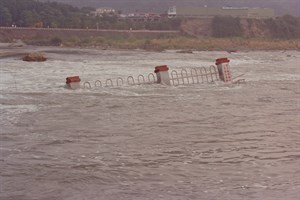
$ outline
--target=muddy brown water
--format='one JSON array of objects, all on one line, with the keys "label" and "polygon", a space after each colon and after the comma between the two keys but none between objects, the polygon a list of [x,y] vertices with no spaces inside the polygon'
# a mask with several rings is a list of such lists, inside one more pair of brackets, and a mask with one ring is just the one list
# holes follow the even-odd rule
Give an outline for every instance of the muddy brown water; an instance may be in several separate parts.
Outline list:
[{"label": "muddy brown water", "polygon": [[[0,186],[0,200],[51,200],[56,199],[77,200],[149,200],[226,199],[230,200],[251,199],[277,199],[295,200],[300,198],[300,51],[269,51],[237,52],[230,54],[226,52],[195,52],[191,54],[180,54],[170,51],[161,53],[137,51],[109,51],[81,49],[37,48],[47,54],[49,61],[41,63],[25,63],[17,57],[0,58],[1,77],[0,82],[0,131],[1,135]],[[145,75],[153,71],[156,65],[166,64],[172,69],[178,69],[182,67],[207,66],[214,64],[215,58],[229,56],[232,73],[236,76],[244,73],[245,83],[233,85],[220,82],[173,87],[154,85],[83,89],[73,91],[63,88],[66,76],[79,75],[83,81],[93,81],[100,79]]]}]

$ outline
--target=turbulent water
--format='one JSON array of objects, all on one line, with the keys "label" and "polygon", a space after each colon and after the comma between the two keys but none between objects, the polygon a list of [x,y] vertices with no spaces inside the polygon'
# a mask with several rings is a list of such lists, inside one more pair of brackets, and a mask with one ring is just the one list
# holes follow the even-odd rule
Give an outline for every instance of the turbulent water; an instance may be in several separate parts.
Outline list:
[{"label": "turbulent water", "polygon": [[[159,53],[152,52],[46,48],[39,48],[35,50],[44,51],[49,59],[41,63],[29,63],[21,61],[18,57],[8,57],[0,59],[0,121],[1,141],[0,180],[0,200],[60,200],[185,200],[189,199],[220,200],[260,199],[269,200],[279,199],[297,200],[300,196],[300,51],[272,51],[238,52],[230,54],[226,52],[195,52],[191,54],[179,54],[171,51]],[[103,80],[110,78],[145,75],[153,71],[155,66],[166,64],[172,69],[179,69],[183,67],[208,66],[214,63],[215,58],[229,57],[233,76],[245,74],[242,78],[247,81],[242,84],[224,84],[220,82],[175,87],[157,85],[131,86],[69,90],[64,88],[66,76],[79,75],[83,81]]]}]

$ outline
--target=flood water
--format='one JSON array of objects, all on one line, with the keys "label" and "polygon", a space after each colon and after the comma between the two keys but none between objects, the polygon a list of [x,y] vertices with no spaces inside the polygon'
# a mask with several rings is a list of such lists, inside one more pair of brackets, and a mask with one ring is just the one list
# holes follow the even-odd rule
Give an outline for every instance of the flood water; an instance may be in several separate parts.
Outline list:
[{"label": "flood water", "polygon": [[[159,53],[155,52],[49,48],[32,48],[44,52],[49,59],[41,63],[29,63],[21,61],[19,57],[8,57],[0,59],[0,133],[1,138],[0,177],[0,200],[7,200],[149,200],[239,200],[243,199],[286,200],[299,200],[300,194],[300,51],[271,51],[237,52],[230,54],[226,52],[195,52],[191,54],[181,54],[171,51]],[[66,76],[79,75],[83,81],[103,80],[110,78],[145,75],[153,71],[155,66],[166,64],[171,69],[179,69],[183,67],[208,66],[214,64],[215,59],[221,57],[229,57],[233,76],[245,74],[242,78],[247,81],[242,84],[224,84],[220,82],[179,86],[146,85],[70,90],[64,88]]]}]

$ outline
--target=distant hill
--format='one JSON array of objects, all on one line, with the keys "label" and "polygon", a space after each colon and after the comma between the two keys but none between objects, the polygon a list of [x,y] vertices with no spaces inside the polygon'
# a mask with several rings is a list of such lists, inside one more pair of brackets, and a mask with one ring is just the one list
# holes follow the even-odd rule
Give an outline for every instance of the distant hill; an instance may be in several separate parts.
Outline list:
[{"label": "distant hill", "polygon": [[205,6],[203,5],[212,6],[216,6],[220,7],[224,6],[233,7],[264,7],[273,8],[277,16],[288,14],[296,16],[300,16],[300,0],[264,0],[266,1],[258,0],[196,0],[135,0],[75,0],[38,0],[42,2],[51,1],[55,1],[69,4],[80,7],[91,7],[95,8],[100,7],[111,7],[125,12],[144,11],[163,12],[167,10],[171,6],[185,6],[189,5],[196,6]]}]

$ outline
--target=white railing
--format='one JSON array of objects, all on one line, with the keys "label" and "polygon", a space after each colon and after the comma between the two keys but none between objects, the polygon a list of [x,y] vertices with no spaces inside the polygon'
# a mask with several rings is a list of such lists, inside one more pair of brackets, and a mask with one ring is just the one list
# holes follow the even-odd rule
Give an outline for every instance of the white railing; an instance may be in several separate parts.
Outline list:
[{"label": "white railing", "polygon": [[[102,81],[98,80],[97,79],[94,83],[94,87],[96,88],[103,87],[115,87],[113,86],[119,87],[127,85],[129,86],[132,85],[140,85],[153,84],[157,82],[155,75],[152,73],[148,74],[148,80],[146,80],[145,76],[141,75],[142,74],[138,75],[136,79],[132,76],[128,76],[125,82],[124,79],[120,77],[119,77],[115,79],[106,79],[103,83],[105,84],[102,84]],[[90,89],[92,85],[89,81],[87,81],[83,83],[83,88],[86,89]]]},{"label": "white railing", "polygon": [[206,83],[217,81],[219,80],[219,75],[217,70],[215,66],[213,66],[213,65],[208,68],[203,67],[197,68],[191,68],[189,73],[188,74],[188,70],[184,69],[181,70],[179,74],[176,70],[172,70],[171,73],[171,78],[170,78],[172,85],[176,86],[181,85],[196,84],[203,83],[207,82]]},{"label": "white railing", "polygon": [[[179,70],[181,71],[172,70],[170,74],[170,79],[171,85],[175,86],[182,85],[197,84],[214,82],[219,80],[219,74],[215,66],[213,65],[207,68],[203,67],[195,67],[184,69]],[[146,77],[142,74],[138,75],[136,79],[133,76],[129,76],[125,79],[119,77],[115,79],[107,79],[104,81],[97,80],[93,83],[95,88],[106,87],[118,87],[125,86],[142,85],[153,84],[157,83],[157,77],[153,73],[149,73]],[[90,89],[92,88],[92,84],[87,81],[83,83],[83,88]]]}]

